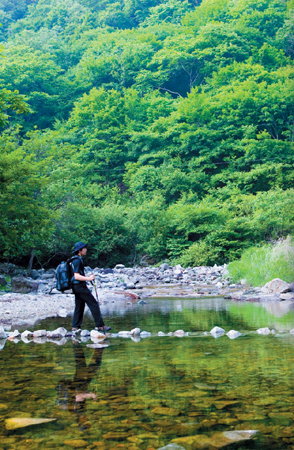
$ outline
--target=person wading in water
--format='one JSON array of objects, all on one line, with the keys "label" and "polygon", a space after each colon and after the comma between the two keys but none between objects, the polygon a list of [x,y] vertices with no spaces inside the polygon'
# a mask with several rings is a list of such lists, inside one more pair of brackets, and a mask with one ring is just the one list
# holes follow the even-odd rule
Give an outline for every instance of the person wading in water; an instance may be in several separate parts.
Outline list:
[{"label": "person wading in water", "polygon": [[72,332],[76,333],[82,330],[80,329],[83,319],[85,304],[89,307],[95,322],[95,330],[102,332],[108,331],[112,328],[105,325],[101,314],[99,305],[88,288],[86,282],[95,280],[95,275],[85,276],[83,258],[87,252],[87,244],[81,242],[77,242],[74,247],[74,252],[76,256],[69,261],[72,274],[72,280],[71,278],[72,287],[75,297],[75,307],[72,325]]}]

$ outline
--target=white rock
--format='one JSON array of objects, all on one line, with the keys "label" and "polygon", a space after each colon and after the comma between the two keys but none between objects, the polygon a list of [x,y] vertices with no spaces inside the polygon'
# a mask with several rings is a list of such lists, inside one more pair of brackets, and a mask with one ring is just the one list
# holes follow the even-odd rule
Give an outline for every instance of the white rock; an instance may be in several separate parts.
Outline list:
[{"label": "white rock", "polygon": [[164,335],[166,334],[161,331],[159,331],[158,334],[158,336],[162,336],[160,337],[164,336],[166,336]]},{"label": "white rock", "polygon": [[263,327],[265,328],[261,328],[257,330],[257,333],[263,335],[269,335],[271,332],[269,328],[267,327]]},{"label": "white rock", "polygon": [[136,327],[137,328],[132,329],[130,333],[132,337],[133,336],[139,336],[141,331],[140,328]]},{"label": "white rock", "polygon": [[82,330],[80,334],[81,338],[82,337],[90,336],[90,331],[86,330]]},{"label": "white rock", "polygon": [[159,450],[185,450],[185,448],[174,443],[171,443],[167,445],[158,449]]},{"label": "white rock", "polygon": [[118,337],[129,338],[131,335],[132,334],[128,331],[121,331],[118,333]]},{"label": "white rock", "polygon": [[102,348],[100,349],[108,347],[108,345],[104,344],[95,343],[93,344],[87,344],[87,347],[92,348]]},{"label": "white rock", "polygon": [[67,332],[67,330],[65,328],[61,327],[57,328],[57,329],[50,332],[47,332],[47,336],[51,337],[52,338],[62,338],[66,336]]},{"label": "white rock", "polygon": [[58,316],[63,318],[67,317],[67,310],[65,308],[61,308],[60,310],[59,308],[57,315],[58,313]]},{"label": "white rock", "polygon": [[166,335],[169,336],[171,336],[169,337],[173,336],[173,332],[170,332]]},{"label": "white rock", "polygon": [[10,332],[8,333],[9,337],[16,337],[20,335],[19,331],[17,330],[12,331],[14,332]]},{"label": "white rock", "polygon": [[217,326],[216,326],[210,331],[211,335],[219,337],[225,333],[225,330]]},{"label": "white rock", "polygon": [[280,294],[280,300],[294,300],[294,292],[290,292],[286,293]]},{"label": "white rock", "polygon": [[293,336],[294,334],[294,329],[291,329],[290,332]]},{"label": "white rock", "polygon": [[234,330],[230,330],[226,335],[231,339],[233,339],[237,338],[242,335],[240,332]]},{"label": "white rock", "polygon": [[221,282],[217,282],[216,287],[219,289],[223,288],[221,287],[223,286]]},{"label": "white rock", "polygon": [[106,336],[102,333],[97,330],[91,330],[90,334],[91,338],[98,339],[105,339]]},{"label": "white rock", "polygon": [[[33,332],[26,330],[22,333],[21,334],[21,338],[25,343],[25,339],[26,341],[28,337],[33,337]],[[29,340],[28,342],[30,342]]]},{"label": "white rock", "polygon": [[267,283],[265,285],[262,289],[262,292],[265,293],[284,293],[288,291],[289,291],[290,285],[282,280],[278,278],[276,278]]},{"label": "white rock", "polygon": [[142,338],[145,338],[151,336],[151,333],[146,331],[142,331],[140,334],[141,339]]},{"label": "white rock", "polygon": [[36,338],[47,336],[47,331],[45,330],[37,330],[33,332],[33,337]]},{"label": "white rock", "polygon": [[174,336],[181,337],[183,337],[185,334],[186,333],[182,330],[178,330],[174,332]]}]

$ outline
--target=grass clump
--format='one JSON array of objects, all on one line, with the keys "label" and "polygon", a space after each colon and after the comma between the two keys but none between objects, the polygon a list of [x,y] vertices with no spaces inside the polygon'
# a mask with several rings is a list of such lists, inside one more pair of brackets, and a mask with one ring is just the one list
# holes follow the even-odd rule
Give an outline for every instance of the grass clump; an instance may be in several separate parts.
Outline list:
[{"label": "grass clump", "polygon": [[248,249],[243,252],[242,256],[239,260],[231,262],[228,266],[229,276],[235,281],[239,281],[242,279],[246,279],[246,281],[254,286],[260,286],[275,278],[280,278],[285,281],[290,283],[294,281],[294,240],[290,236],[286,239],[278,243],[273,246],[268,244],[261,247],[253,247]]}]

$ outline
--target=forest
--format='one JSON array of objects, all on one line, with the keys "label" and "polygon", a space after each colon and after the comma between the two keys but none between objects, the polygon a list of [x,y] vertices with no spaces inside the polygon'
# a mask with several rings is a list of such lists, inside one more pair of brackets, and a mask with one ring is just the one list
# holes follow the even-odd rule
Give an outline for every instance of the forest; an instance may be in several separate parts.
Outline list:
[{"label": "forest", "polygon": [[294,0],[109,0],[0,0],[1,46],[0,69],[0,202],[1,206],[0,227],[1,260],[26,265],[33,254],[35,267],[53,266],[70,254],[76,241],[89,242],[88,263],[111,268],[118,263],[129,265],[167,261],[188,266],[223,264],[239,259],[247,249],[275,241],[294,233]]}]

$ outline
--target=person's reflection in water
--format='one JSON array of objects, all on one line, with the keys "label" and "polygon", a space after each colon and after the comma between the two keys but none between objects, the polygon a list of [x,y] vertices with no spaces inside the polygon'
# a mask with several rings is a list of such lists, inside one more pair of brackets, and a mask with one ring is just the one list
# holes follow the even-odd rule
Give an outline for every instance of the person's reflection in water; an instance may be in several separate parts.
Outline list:
[{"label": "person's reflection in water", "polygon": [[88,392],[88,386],[94,377],[98,378],[100,368],[102,361],[102,355],[104,348],[95,348],[92,358],[88,366],[87,367],[83,346],[76,341],[73,346],[76,369],[75,375],[73,381],[65,380],[60,381],[58,388],[58,404],[61,409],[67,409],[76,415],[80,430],[84,430],[90,427],[87,416],[85,415],[86,409],[86,400],[91,399],[96,400],[97,396],[94,392]]}]

